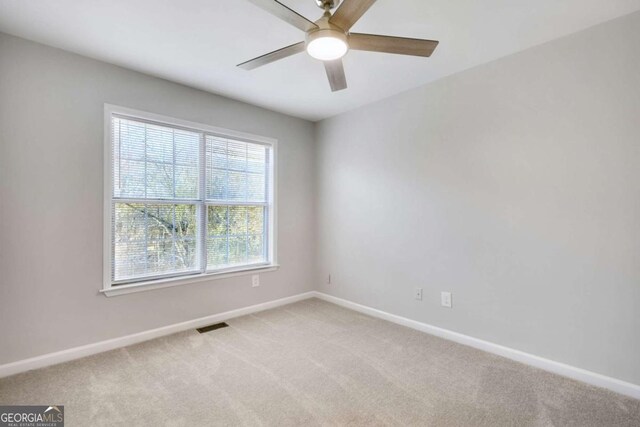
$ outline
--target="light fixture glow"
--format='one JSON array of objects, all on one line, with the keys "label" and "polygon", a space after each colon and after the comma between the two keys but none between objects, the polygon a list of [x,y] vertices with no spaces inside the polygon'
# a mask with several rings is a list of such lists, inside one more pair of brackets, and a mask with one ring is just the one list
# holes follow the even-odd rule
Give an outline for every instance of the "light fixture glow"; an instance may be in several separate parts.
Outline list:
[{"label": "light fixture glow", "polygon": [[331,29],[323,29],[308,34],[306,48],[309,55],[316,59],[324,61],[329,61],[338,59],[344,56],[347,52],[349,48],[346,35],[342,32]]},{"label": "light fixture glow", "polygon": [[310,42],[307,46],[307,51],[313,58],[325,61],[338,59],[344,56],[348,50],[347,44],[342,40],[332,37],[320,37]]}]

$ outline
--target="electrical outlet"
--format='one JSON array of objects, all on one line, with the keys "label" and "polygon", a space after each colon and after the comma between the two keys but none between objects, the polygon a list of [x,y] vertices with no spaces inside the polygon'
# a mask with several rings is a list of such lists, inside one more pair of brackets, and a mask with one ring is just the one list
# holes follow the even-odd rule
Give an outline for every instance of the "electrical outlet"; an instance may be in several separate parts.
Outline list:
[{"label": "electrical outlet", "polygon": [[326,284],[330,284],[332,283],[331,280],[331,275],[330,273],[327,277],[327,279]]},{"label": "electrical outlet", "polygon": [[422,296],[423,290],[422,288],[416,288],[415,291],[415,299],[418,300],[422,300]]},{"label": "electrical outlet", "polygon": [[449,308],[452,308],[452,296],[450,292],[441,292],[441,306]]},{"label": "electrical outlet", "polygon": [[259,287],[260,285],[259,275],[252,275],[252,287]]}]

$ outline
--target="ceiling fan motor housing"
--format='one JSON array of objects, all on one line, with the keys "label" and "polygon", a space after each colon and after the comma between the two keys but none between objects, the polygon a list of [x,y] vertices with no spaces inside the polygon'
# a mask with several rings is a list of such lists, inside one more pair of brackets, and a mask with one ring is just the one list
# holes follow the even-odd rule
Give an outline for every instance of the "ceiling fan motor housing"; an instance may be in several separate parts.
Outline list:
[{"label": "ceiling fan motor housing", "polygon": [[329,22],[330,15],[326,15],[321,18],[315,22],[317,28],[310,31],[306,34],[306,41],[307,45],[312,41],[318,38],[326,37],[330,37],[335,38],[341,40],[346,43],[348,42],[348,37],[344,30],[337,26]]},{"label": "ceiling fan motor housing", "polygon": [[329,9],[333,9],[340,5],[340,0],[315,0],[317,5],[322,9],[324,10],[328,8]]}]

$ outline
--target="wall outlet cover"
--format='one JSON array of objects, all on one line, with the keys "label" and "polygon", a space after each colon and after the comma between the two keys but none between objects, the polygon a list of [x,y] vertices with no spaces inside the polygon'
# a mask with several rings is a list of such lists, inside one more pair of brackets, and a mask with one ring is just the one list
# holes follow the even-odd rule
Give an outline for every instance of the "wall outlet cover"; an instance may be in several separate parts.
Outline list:
[{"label": "wall outlet cover", "polygon": [[259,287],[260,285],[259,275],[252,275],[252,287]]},{"label": "wall outlet cover", "polygon": [[416,288],[415,291],[415,299],[418,300],[422,300],[422,296],[423,290],[422,288]]},{"label": "wall outlet cover", "polygon": [[443,307],[452,308],[452,296],[450,292],[441,292],[441,304]]}]

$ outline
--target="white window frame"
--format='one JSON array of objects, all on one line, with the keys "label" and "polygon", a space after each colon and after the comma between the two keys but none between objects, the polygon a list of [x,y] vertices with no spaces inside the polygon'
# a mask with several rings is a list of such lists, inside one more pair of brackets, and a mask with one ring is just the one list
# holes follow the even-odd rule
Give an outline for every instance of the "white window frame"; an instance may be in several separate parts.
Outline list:
[{"label": "white window frame", "polygon": [[[113,296],[210,280],[278,270],[277,257],[277,139],[202,124],[110,104],[104,104],[104,161],[103,258],[103,288],[101,292],[108,296]],[[268,248],[268,259],[266,263],[207,271],[202,270],[191,274],[154,279],[134,281],[127,283],[114,283],[112,279],[112,238],[113,166],[112,145],[112,119],[114,115],[161,125],[178,127],[209,135],[261,144],[270,147],[270,164],[268,180],[268,228],[267,232]],[[203,237],[203,230],[198,230]]]}]

